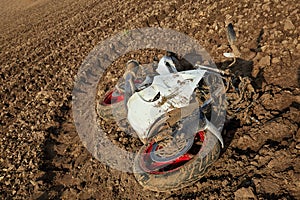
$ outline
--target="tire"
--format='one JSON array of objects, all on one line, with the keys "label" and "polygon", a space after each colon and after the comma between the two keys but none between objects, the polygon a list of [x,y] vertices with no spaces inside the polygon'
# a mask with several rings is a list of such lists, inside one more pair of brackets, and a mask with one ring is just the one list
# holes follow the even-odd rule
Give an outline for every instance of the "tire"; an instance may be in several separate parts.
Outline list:
[{"label": "tire", "polygon": [[210,132],[206,131],[204,135],[204,139],[202,136],[203,143],[199,150],[192,159],[182,162],[182,165],[174,166],[174,169],[168,170],[160,170],[160,172],[154,171],[145,170],[145,156],[147,156],[147,150],[151,144],[145,145],[140,149],[135,158],[134,167],[134,173],[135,177],[140,184],[145,188],[153,191],[164,192],[172,190],[177,190],[192,184],[201,178],[207,171],[208,167],[214,163],[218,159],[220,152],[220,144],[217,138]]}]

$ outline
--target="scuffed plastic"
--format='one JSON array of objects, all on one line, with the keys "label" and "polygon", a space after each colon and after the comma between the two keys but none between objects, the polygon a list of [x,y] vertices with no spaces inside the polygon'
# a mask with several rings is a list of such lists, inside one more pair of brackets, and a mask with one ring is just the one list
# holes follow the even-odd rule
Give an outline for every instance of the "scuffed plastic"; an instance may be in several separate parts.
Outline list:
[{"label": "scuffed plastic", "polygon": [[[133,128],[137,133],[140,138],[144,139],[148,137],[148,131],[151,126],[161,115],[174,109],[183,107],[188,106],[195,88],[196,88],[198,83],[202,78],[206,71],[204,70],[189,70],[191,71],[178,72],[174,73],[155,76],[153,82],[150,86],[139,92],[134,93],[129,99],[127,104],[128,110],[128,114],[127,118]],[[153,100],[157,97],[157,100]]]}]

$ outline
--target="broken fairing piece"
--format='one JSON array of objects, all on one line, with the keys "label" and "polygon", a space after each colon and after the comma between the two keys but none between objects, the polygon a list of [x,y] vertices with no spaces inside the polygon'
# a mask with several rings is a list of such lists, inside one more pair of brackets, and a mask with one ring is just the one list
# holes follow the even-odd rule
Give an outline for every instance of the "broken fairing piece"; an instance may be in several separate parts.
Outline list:
[{"label": "broken fairing piece", "polygon": [[234,59],[232,63],[229,66],[229,67],[235,64],[237,58],[241,56],[241,54],[239,50],[236,45],[236,40],[237,42],[236,36],[236,32],[235,34],[234,28],[231,22],[227,26],[227,30],[226,35],[227,33],[227,39],[229,43],[230,47],[232,50],[232,52],[228,53],[223,53],[224,56],[228,58],[232,58]]},{"label": "broken fairing piece", "polygon": [[235,58],[235,57],[234,53],[223,53],[224,56],[228,58]]},{"label": "broken fairing piece", "polygon": [[234,28],[232,24],[233,23],[229,23],[227,27],[227,38],[230,45],[233,45],[236,41],[236,34],[234,30]]},{"label": "broken fairing piece", "polygon": [[164,75],[162,74],[167,74],[177,72],[177,70],[171,58],[167,56],[163,56],[160,60],[158,64],[158,66],[156,70],[159,74]]}]

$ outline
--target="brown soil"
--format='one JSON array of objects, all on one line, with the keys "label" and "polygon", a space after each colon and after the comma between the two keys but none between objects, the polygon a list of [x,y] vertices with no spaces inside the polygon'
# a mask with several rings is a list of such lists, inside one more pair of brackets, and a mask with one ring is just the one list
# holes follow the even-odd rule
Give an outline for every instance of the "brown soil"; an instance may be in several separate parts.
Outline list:
[{"label": "brown soil", "polygon": [[[52,0],[0,0],[0,91],[1,103],[0,124],[1,128],[0,149],[0,199],[7,199],[235,199],[300,199],[300,92],[299,88],[300,80],[300,34],[300,6],[297,0],[233,1],[204,1],[200,2],[188,1],[116,1]],[[203,178],[190,187],[168,193],[160,193],[144,190],[136,181],[133,174],[116,171],[94,159],[81,143],[72,120],[71,106],[73,83],[76,74],[85,57],[99,42],[121,31],[138,27],[155,26],[174,29],[187,34],[200,42],[210,54],[216,63],[222,64],[226,60],[222,54],[228,50],[225,28],[225,21],[230,18],[236,29],[243,61],[252,61],[251,77],[257,93],[255,100],[245,115],[239,115],[227,124],[223,135],[226,145],[220,158]],[[257,47],[256,40],[262,28],[264,32],[261,43],[261,51],[251,57],[249,49]]]}]

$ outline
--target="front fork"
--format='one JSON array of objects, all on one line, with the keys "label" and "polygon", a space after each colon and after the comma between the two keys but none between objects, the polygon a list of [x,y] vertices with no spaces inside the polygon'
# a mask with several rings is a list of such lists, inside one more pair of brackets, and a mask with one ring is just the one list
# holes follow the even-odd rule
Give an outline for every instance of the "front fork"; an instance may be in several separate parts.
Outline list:
[{"label": "front fork", "polygon": [[129,99],[132,95],[137,89],[137,88],[135,85],[134,81],[136,77],[136,74],[138,70],[139,65],[137,61],[131,60],[127,62],[127,65],[126,70],[123,77],[124,77],[125,81],[124,92],[124,100],[126,111],[128,110],[127,105],[127,103]]}]

